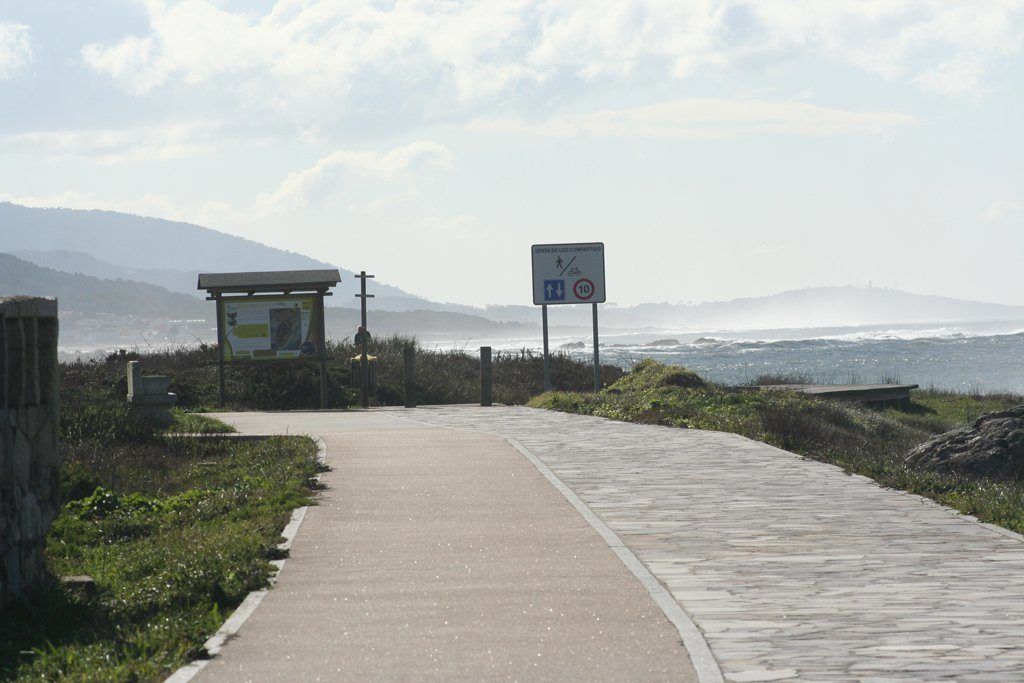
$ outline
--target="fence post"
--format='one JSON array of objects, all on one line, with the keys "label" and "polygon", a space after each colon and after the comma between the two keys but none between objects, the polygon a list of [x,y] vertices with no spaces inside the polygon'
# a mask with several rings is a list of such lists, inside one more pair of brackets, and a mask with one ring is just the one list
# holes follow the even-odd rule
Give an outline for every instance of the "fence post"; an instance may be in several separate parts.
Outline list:
[{"label": "fence post", "polygon": [[481,406],[492,406],[492,379],[491,346],[480,347],[480,367],[481,389]]},{"label": "fence post", "polygon": [[415,347],[410,346],[403,348],[404,368],[404,404],[406,408],[415,408],[417,404],[415,390]]}]

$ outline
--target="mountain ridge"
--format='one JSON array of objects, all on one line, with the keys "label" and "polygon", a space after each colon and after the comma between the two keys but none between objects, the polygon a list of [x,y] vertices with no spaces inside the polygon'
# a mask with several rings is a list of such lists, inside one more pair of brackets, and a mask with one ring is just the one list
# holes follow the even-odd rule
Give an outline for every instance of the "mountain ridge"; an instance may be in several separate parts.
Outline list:
[{"label": "mountain ridge", "polygon": [[[20,252],[38,265],[49,267],[62,259],[66,267],[75,267],[66,260],[69,254],[84,254],[94,260],[79,267],[95,271],[101,265],[109,269],[127,269],[144,282],[195,295],[196,277],[200,272],[243,272],[263,270],[317,269],[338,267],[343,277],[337,292],[350,299],[357,289],[353,271],[302,254],[265,245],[259,242],[195,224],[111,211],[28,207],[0,201],[0,247],[6,253]],[[422,299],[397,287],[372,280],[368,286],[370,293],[397,299]],[[174,279],[180,272],[180,282]]]},{"label": "mountain ridge", "polygon": [[0,296],[27,295],[54,297],[58,299],[61,312],[92,316],[101,315],[172,318],[190,318],[203,317],[207,308],[202,301],[183,293],[172,292],[156,285],[128,280],[103,279],[87,275],[69,273],[40,266],[7,253],[0,253]]},{"label": "mountain ridge", "polygon": [[[95,314],[125,310],[124,300],[150,312],[187,308],[183,302],[168,296],[187,296],[196,301],[204,296],[194,288],[199,271],[237,271],[335,267],[320,260],[193,224],[99,210],[37,209],[0,201],[0,248],[24,258],[17,268],[23,277],[16,283],[0,278],[1,293],[46,293],[61,285],[68,303]],[[768,295],[694,304],[646,303],[633,306],[601,305],[600,321],[606,329],[680,331],[815,328],[868,325],[1024,319],[1024,306],[1012,306],[878,288],[846,286],[800,288]],[[411,314],[403,318],[434,330],[443,318],[461,329],[497,329],[491,323],[514,323],[535,328],[541,316],[535,305],[493,305],[482,308],[427,300],[376,280],[368,282],[373,311]],[[118,286],[83,280],[82,289],[96,293],[93,302],[83,301],[68,281],[53,274],[75,272],[101,280],[145,283],[155,288],[115,294]],[[552,326],[590,327],[590,306],[552,306],[549,310]],[[358,285],[351,271],[340,268],[343,278],[326,305],[350,311],[359,304],[353,296]],[[49,275],[26,276],[25,260],[51,270]],[[11,284],[35,287],[35,291],[10,292]],[[397,326],[402,316],[388,317]],[[109,297],[125,299],[103,303]]]}]

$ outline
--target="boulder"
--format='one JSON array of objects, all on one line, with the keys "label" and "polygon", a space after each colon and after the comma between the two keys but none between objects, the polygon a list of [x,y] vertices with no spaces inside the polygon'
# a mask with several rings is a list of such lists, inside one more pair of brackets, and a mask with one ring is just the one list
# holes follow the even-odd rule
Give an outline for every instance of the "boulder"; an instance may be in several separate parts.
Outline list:
[{"label": "boulder", "polygon": [[1024,480],[1024,405],[1007,410],[983,414],[972,425],[945,433],[910,451],[905,460],[915,468],[962,475],[974,478],[980,477],[1003,480]]}]

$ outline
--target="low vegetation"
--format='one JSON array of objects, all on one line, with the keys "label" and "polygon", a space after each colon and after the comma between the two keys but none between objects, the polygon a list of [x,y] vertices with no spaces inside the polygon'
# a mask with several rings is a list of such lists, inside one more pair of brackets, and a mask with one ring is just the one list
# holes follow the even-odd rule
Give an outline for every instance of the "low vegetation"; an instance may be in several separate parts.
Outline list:
[{"label": "low vegetation", "polygon": [[[127,411],[122,395],[83,383],[67,382],[63,393],[61,431],[63,508],[47,538],[48,567],[55,579],[33,601],[8,607],[0,621],[0,680],[156,680],[202,653],[202,645],[249,592],[266,585],[282,530],[294,508],[309,502],[317,465],[315,444],[307,438],[280,438],[257,443],[169,436],[158,426]],[[229,431],[224,424],[206,416],[177,412],[170,431],[206,433]],[[92,576],[93,585],[69,584],[58,577]]]},{"label": "low vegetation", "polygon": [[689,371],[644,359],[630,373],[600,393],[549,392],[529,401],[531,406],[642,423],[722,431],[741,434],[871,478],[884,485],[919,494],[1004,527],[1024,533],[1024,485],[1020,482],[998,482],[919,471],[908,467],[902,459],[907,451],[940,433],[969,423],[983,413],[1024,404],[1022,397],[1013,395],[970,395],[933,391],[916,392],[909,410],[877,410],[853,404],[819,399],[788,391],[762,391],[720,387],[708,384]]},{"label": "low vegetation", "polygon": [[[201,412],[217,405],[216,348],[200,345],[157,353],[118,352],[100,361],[65,363],[61,367],[62,510],[47,539],[48,566],[54,580],[32,602],[15,604],[0,619],[0,680],[156,680],[193,658],[203,656],[202,645],[249,592],[266,585],[281,531],[294,507],[309,503],[317,466],[313,441],[303,438],[281,438],[257,443],[194,438],[190,435],[231,432],[231,427]],[[233,366],[227,370],[229,409],[293,409],[319,406],[318,364],[283,363]],[[420,349],[417,360],[417,398],[421,404],[471,402],[479,399],[479,361],[468,352]],[[161,426],[128,409],[125,361],[141,359],[145,374],[168,374],[179,400],[171,426]],[[542,359],[534,353],[494,354],[494,391],[498,402],[521,403],[542,391]],[[373,396],[374,404],[403,403],[402,351],[413,339],[390,338],[375,341],[370,352],[378,358],[378,385]],[[350,358],[357,353],[350,343],[330,345],[328,395],[331,407],[349,407],[358,395],[350,386]],[[578,390],[592,385],[592,368],[560,354],[551,360],[557,387]],[[60,581],[71,576],[91,576],[91,586]],[[604,376],[613,382],[623,371],[608,366]]]},{"label": "low vegetation", "polygon": [[[188,413],[216,408],[218,401],[217,347],[202,344],[164,351],[143,352],[122,350],[100,361],[80,361],[62,364],[62,383],[72,392],[83,389],[119,401],[126,395],[125,362],[140,359],[145,374],[160,374],[172,377],[171,390],[179,395],[179,406]],[[226,370],[226,408],[237,410],[266,410],[319,408],[319,364],[314,362],[266,362],[229,365]],[[417,346],[416,391],[419,405],[479,402],[479,358],[476,351],[434,349]],[[507,404],[522,404],[543,391],[542,356],[527,350],[493,353],[493,400]],[[374,340],[368,351],[377,363],[377,386],[371,397],[373,405],[400,405],[404,403],[403,348],[416,345],[414,338],[387,337]],[[353,386],[351,360],[359,351],[349,340],[328,344],[328,408],[345,408],[358,404],[358,392]],[[592,364],[562,353],[551,357],[552,378],[556,389],[580,392],[593,386]],[[608,384],[617,380],[624,372],[615,366],[603,366],[603,377]]]}]

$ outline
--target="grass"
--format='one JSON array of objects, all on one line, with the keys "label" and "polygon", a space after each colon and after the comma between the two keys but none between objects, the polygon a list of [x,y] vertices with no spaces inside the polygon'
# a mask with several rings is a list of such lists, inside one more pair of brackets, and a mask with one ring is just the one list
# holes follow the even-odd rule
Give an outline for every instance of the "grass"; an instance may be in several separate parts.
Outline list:
[{"label": "grass", "polygon": [[[61,365],[62,382],[69,395],[84,391],[110,401],[121,401],[127,392],[125,361],[140,360],[144,373],[171,376],[171,391],[179,395],[179,407],[192,413],[217,409],[218,401],[217,347],[200,344],[164,351],[142,352],[122,350],[100,361],[78,361]],[[368,352],[377,357],[377,387],[370,398],[373,405],[400,405],[404,403],[403,349],[409,345],[417,347],[416,394],[419,405],[479,402],[479,360],[477,352],[419,346],[413,338],[397,336],[374,339]],[[318,363],[300,362],[269,362],[229,365],[226,370],[226,410],[276,410],[320,408]],[[496,351],[492,357],[494,401],[501,403],[522,404],[543,391],[542,356],[527,350],[515,352]],[[353,388],[351,358],[357,355],[356,347],[347,340],[327,344],[327,403],[329,408],[346,408],[358,404],[358,391]],[[587,390],[593,383],[592,364],[558,352],[551,357],[552,378],[556,388],[571,391]],[[621,368],[603,365],[603,376],[608,384],[623,376]]]},{"label": "grass", "polygon": [[173,422],[167,430],[171,434],[179,434],[200,435],[234,433],[235,429],[221,421],[199,413],[185,411],[178,408],[171,410]]},{"label": "grass", "polygon": [[[0,680],[157,680],[203,652],[202,645],[249,592],[266,585],[281,533],[295,507],[309,503],[317,466],[315,444],[307,438],[292,437],[245,443],[166,436],[160,428],[129,413],[121,401],[90,396],[86,386],[70,385],[62,397],[62,493],[66,502],[47,538],[47,566],[54,577],[88,575],[95,580],[95,592],[89,595],[54,579],[30,601],[7,607],[0,622]],[[199,433],[225,432],[230,429],[212,418],[176,411],[172,430]]]},{"label": "grass", "polygon": [[551,392],[529,401],[531,406],[634,422],[737,433],[817,460],[839,466],[846,471],[870,477],[882,485],[922,495],[986,521],[1024,533],[1024,484],[1016,481],[989,481],[915,470],[902,461],[906,452],[936,435],[974,421],[982,413],[1023,404],[1023,398],[1011,394],[969,395],[931,391],[917,392],[909,411],[871,409],[854,404],[824,400],[792,392],[743,391],[688,380],[688,385],[679,385],[676,378],[693,374],[646,359],[637,364],[629,374],[598,394]]}]

